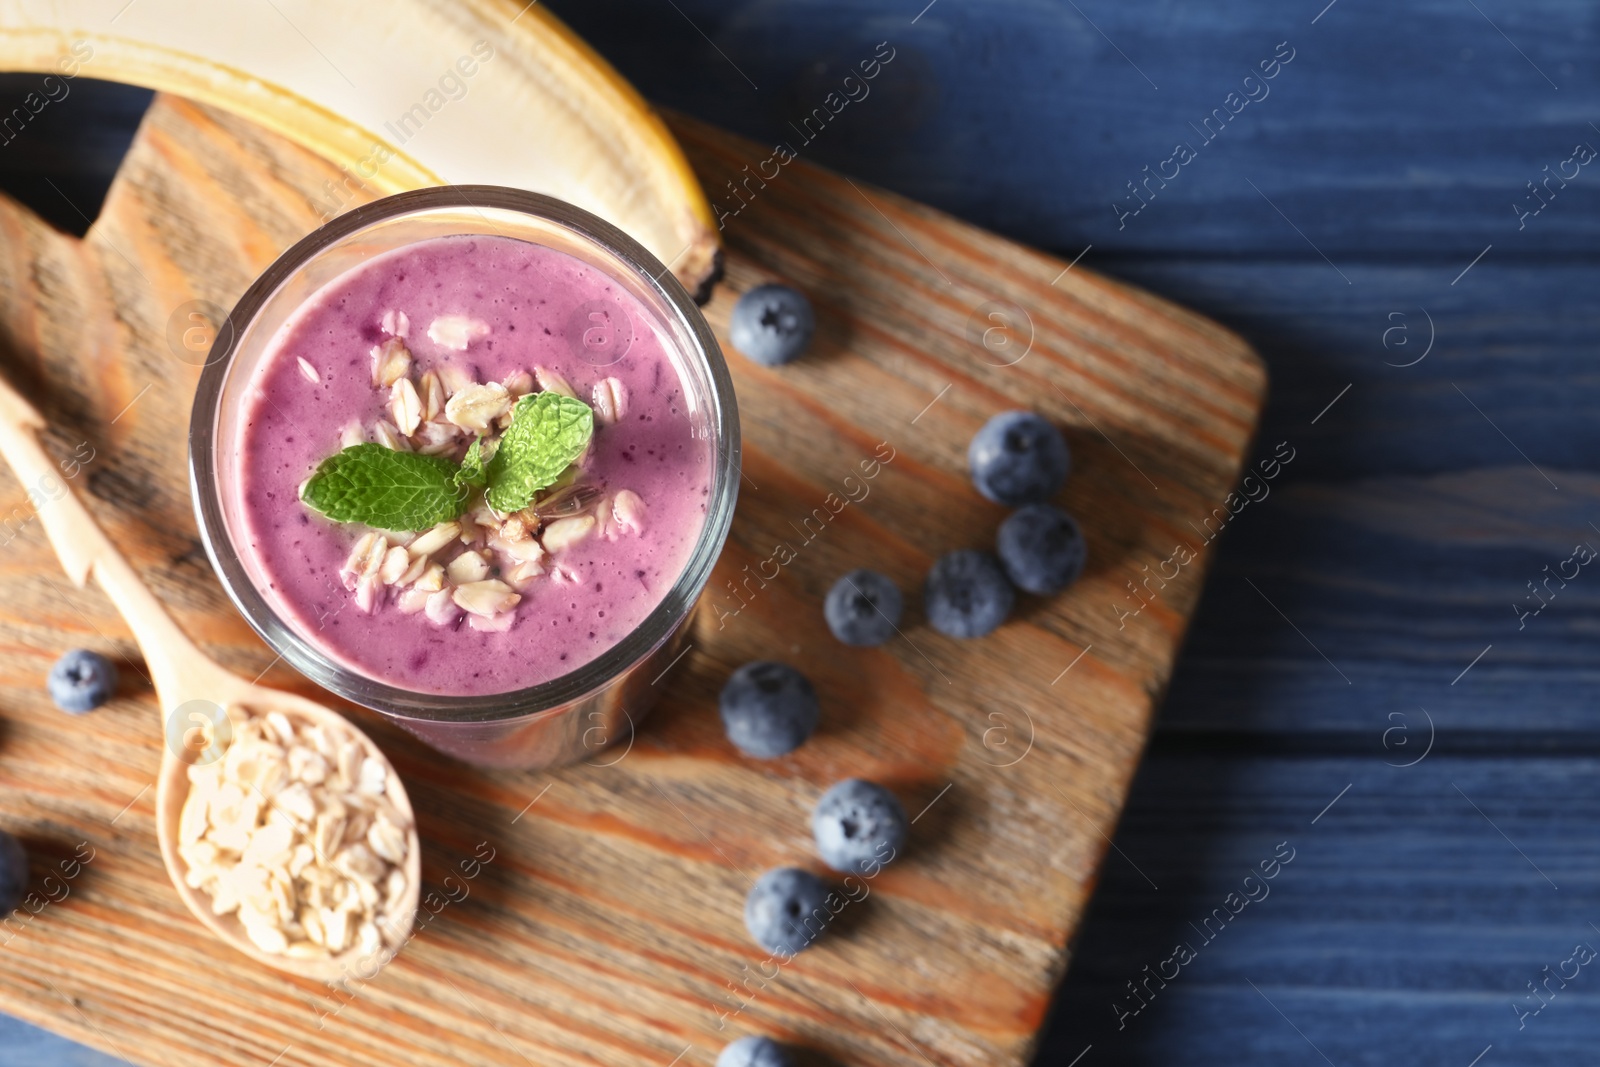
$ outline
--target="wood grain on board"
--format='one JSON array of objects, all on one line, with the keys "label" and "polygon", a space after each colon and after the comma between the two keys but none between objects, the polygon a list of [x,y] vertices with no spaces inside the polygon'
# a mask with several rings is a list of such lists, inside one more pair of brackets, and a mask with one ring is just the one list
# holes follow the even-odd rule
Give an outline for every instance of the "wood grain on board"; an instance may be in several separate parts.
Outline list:
[{"label": "wood grain on board", "polygon": [[[264,970],[207,937],[167,885],[154,840],[150,784],[159,761],[155,710],[127,633],[100,593],[67,585],[16,483],[0,478],[0,516],[12,517],[0,570],[0,815],[33,851],[35,884],[83,849],[94,850],[63,898],[17,926],[0,963],[0,1008],[139,1063],[392,1065],[709,1063],[728,1039],[765,1032],[836,1064],[1023,1064],[1041,1023],[1199,590],[1208,555],[1192,525],[1224,503],[1251,437],[1265,388],[1261,363],[1235,335],[1159,299],[961,224],[932,210],[794,162],[727,222],[727,278],[706,310],[720,337],[738,292],[776,278],[805,288],[818,308],[818,339],[806,361],[770,371],[731,355],[747,448],[738,517],[687,655],[662,677],[663,700],[632,741],[587,765],[545,774],[478,771],[445,759],[366,712],[353,712],[395,761],[418,809],[427,886],[444,904],[378,978],[338,992]],[[316,224],[320,189],[335,167],[222,113],[163,96],[150,111],[97,222],[81,245],[0,201],[0,361],[51,418],[57,452],[92,449],[77,487],[184,626],[227,666],[275,685],[308,687],[265,649],[225,601],[196,540],[185,477],[185,426],[198,367],[174,337],[194,310],[225,309],[270,259]],[[1042,410],[1067,430],[1076,468],[1060,502],[1084,521],[1091,561],[1080,585],[1057,599],[1023,598],[1012,621],[985,640],[958,643],[931,632],[918,612],[920,578],[939,552],[989,544],[1004,511],[980,499],[965,478],[965,442],[990,414],[1017,405]],[[772,865],[819,867],[807,830],[811,804],[834,781],[851,775],[884,781],[918,817],[908,853],[843,912],[827,940],[773,974],[739,920],[750,880]],[[731,668],[751,658],[786,658],[814,678],[825,708],[819,734],[787,759],[742,760],[721,737],[714,696]],[[826,633],[819,599],[838,574],[857,565],[885,570],[910,594],[903,636],[880,649],[845,649]],[[42,680],[55,656],[75,644],[107,650],[129,663],[122,695],[94,715],[72,720],[49,707]],[[674,125],[712,194],[769,152],[684,119]],[[991,300],[1025,309],[1034,337],[1023,359],[978,344]],[[1186,542],[1202,553],[1138,604],[1127,587]],[[796,552],[775,580],[743,583],[782,541]]]}]

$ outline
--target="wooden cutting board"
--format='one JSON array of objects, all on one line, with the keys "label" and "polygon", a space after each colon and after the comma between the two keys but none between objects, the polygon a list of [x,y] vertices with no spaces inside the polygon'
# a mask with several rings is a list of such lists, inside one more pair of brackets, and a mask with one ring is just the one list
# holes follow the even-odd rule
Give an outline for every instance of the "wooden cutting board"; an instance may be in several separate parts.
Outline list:
[{"label": "wooden cutting board", "polygon": [[[802,1063],[1022,1065],[1050,1001],[1197,596],[1208,557],[1199,528],[1233,487],[1264,396],[1263,366],[1236,336],[1175,306],[800,161],[788,165],[727,222],[727,276],[706,311],[721,338],[738,293],[773,278],[799,285],[817,304],[818,339],[805,361],[770,371],[730,353],[747,446],[739,514],[687,654],[660,678],[664,699],[638,732],[589,764],[551,773],[484,772],[447,760],[365,711],[351,712],[393,758],[419,811],[428,899],[415,940],[375,979],[335,991],[264,969],[215,942],[183,910],[160,865],[152,817],[159,739],[156,710],[127,632],[98,591],[71,588],[56,565],[21,487],[0,475],[0,826],[20,834],[33,854],[35,903],[0,927],[0,1009],[144,1065],[708,1064],[731,1038],[765,1032],[809,1051]],[[231,303],[260,269],[313,226],[332,166],[223,112],[158,97],[88,238],[68,239],[0,199],[0,363],[53,420],[53,450],[84,461],[73,482],[183,625],[226,665],[274,685],[310,690],[265,649],[225,600],[196,538],[185,474],[185,430],[198,367],[182,333]],[[1004,511],[980,499],[965,476],[965,443],[989,415],[1012,406],[1037,408],[1066,429],[1076,466],[1061,501],[1086,527],[1091,563],[1078,586],[1057,599],[1022,598],[1013,620],[987,639],[961,643],[931,632],[920,615],[920,579],[940,552],[990,544]],[[750,882],[769,866],[818,864],[807,827],[812,803],[832,782],[855,775],[887,783],[917,818],[907,855],[857,891],[825,942],[777,969],[744,933],[740,910]],[[722,738],[714,699],[729,671],[750,658],[786,658],[814,678],[825,709],[819,734],[790,758],[743,760]],[[824,628],[820,598],[839,573],[863,565],[887,572],[909,593],[904,635],[878,649],[845,649]],[[42,685],[52,660],[73,645],[106,650],[128,663],[120,697],[82,719],[53,710]],[[713,199],[734,208],[726,183],[770,154],[752,143],[679,119],[674,124]],[[750,584],[782,542],[796,555],[773,579]],[[1187,566],[1169,562],[1180,543],[1201,549]]]}]

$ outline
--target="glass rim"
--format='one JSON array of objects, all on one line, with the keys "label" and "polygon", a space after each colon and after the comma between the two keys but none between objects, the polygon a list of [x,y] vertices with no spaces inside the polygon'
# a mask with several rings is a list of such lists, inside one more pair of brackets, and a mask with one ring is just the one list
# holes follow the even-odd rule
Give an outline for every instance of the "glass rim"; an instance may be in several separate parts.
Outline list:
[{"label": "glass rim", "polygon": [[[741,447],[737,405],[731,378],[719,345],[694,300],[668,267],[626,233],[590,212],[550,196],[503,186],[455,185],[402,192],[354,208],[311,232],[282,253],[252,282],[219,326],[197,384],[189,430],[189,474],[200,539],[229,599],[255,632],[294,669],[338,696],[393,717],[453,723],[489,723],[554,711],[601,689],[646,658],[686,620],[708,580],[728,534],[737,497]],[[584,665],[537,685],[494,694],[458,695],[419,692],[380,681],[326,655],[277,615],[247,574],[227,525],[218,488],[217,425],[223,392],[243,333],[281,286],[325,249],[380,222],[441,209],[479,211],[492,208],[531,216],[570,231],[625,263],[676,318],[691,343],[685,357],[700,364],[710,389],[707,404],[711,425],[712,483],[704,522],[691,554],[661,602],[623,639]]]}]

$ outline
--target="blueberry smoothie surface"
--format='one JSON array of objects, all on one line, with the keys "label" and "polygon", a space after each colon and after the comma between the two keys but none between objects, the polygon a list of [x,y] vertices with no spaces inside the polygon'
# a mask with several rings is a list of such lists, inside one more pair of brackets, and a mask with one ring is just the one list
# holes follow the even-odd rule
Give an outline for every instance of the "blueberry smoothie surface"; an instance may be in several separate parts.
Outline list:
[{"label": "blueberry smoothie surface", "polygon": [[[562,252],[510,238],[462,235],[421,241],[381,254],[331,282],[295,311],[273,339],[247,390],[226,484],[242,522],[235,544],[273,610],[314,647],[354,671],[401,689],[437,695],[494,695],[540,684],[583,666],[621,641],[658,605],[680,576],[707,518],[712,450],[690,421],[691,402],[667,349],[638,300],[599,270]],[[480,489],[466,498],[460,518],[423,530],[385,531],[330,520],[301,500],[303,488],[325,459],[357,444],[370,444],[462,462],[473,439],[504,433],[519,397],[548,391],[576,397],[594,410],[589,448],[528,509],[508,514],[491,509]],[[613,333],[597,351],[583,343],[597,322]],[[620,359],[615,338],[632,334]]]}]

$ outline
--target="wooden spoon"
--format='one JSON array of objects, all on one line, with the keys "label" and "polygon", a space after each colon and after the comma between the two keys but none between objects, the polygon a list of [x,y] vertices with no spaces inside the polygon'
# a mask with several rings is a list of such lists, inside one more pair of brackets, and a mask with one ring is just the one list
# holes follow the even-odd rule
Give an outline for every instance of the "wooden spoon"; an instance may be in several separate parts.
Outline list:
[{"label": "wooden spoon", "polygon": [[299,724],[325,725],[338,736],[347,733],[361,740],[367,756],[380,762],[387,774],[387,797],[406,822],[407,843],[404,870],[407,888],[399,907],[387,909],[405,929],[392,929],[388,944],[398,946],[410,935],[420,891],[420,853],[414,815],[402,784],[386,757],[360,730],[327,708],[305,698],[243,681],[211,660],[188,639],[68,487],[68,481],[41,447],[36,434],[46,425],[37,411],[8,384],[0,379],[0,452],[28,489],[43,526],[69,577],[81,588],[93,574],[128,624],[148,666],[162,710],[163,746],[157,784],[156,819],[161,853],[171,880],[188,909],[217,936],[240,951],[272,967],[305,977],[331,981],[352,973],[365,980],[388,956],[362,957],[354,946],[337,955],[319,959],[293,958],[260,950],[234,915],[214,915],[209,896],[186,882],[187,865],[178,852],[180,815],[190,787],[188,765],[167,738],[169,717],[191,700],[228,710],[236,730],[241,706],[261,715],[277,709]]}]

